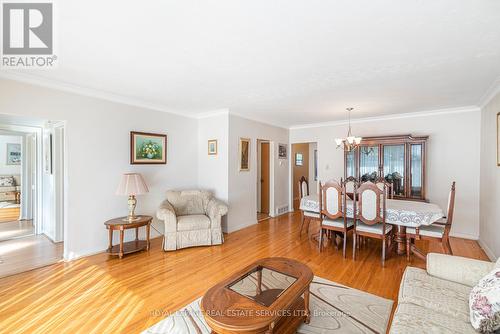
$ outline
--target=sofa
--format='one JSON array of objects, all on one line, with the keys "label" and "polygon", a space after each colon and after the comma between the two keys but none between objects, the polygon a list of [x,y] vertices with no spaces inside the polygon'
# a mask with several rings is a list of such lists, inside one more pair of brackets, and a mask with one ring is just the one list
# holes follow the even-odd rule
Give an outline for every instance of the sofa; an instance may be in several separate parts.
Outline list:
[{"label": "sofa", "polygon": [[411,267],[407,267],[404,273],[399,290],[398,305],[393,318],[390,333],[477,333],[470,323],[469,300],[470,291],[484,276],[497,267],[500,267],[500,259],[495,263],[442,254],[431,253],[427,255],[427,270]]},{"label": "sofa", "polygon": [[218,245],[223,243],[223,237],[221,225],[221,219],[228,211],[227,205],[213,197],[210,192],[201,190],[186,190],[182,191],[167,191],[165,199],[157,210],[157,218],[164,222],[164,228],[163,250],[168,251],[189,247],[200,246]]}]

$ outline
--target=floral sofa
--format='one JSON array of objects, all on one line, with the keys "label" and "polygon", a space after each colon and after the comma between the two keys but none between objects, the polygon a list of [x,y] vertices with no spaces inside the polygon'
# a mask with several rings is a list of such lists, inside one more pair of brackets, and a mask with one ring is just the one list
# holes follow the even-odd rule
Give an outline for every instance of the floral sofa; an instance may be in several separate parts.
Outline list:
[{"label": "floral sofa", "polygon": [[188,190],[184,191],[168,191],[166,195],[166,199],[160,206],[157,211],[157,218],[164,221],[165,230],[163,244],[163,249],[166,251],[189,247],[198,246],[217,245],[223,243],[223,236],[221,226],[221,217],[225,215],[228,211],[228,207],[220,201],[214,198],[210,192],[199,190]]},{"label": "floral sofa", "polygon": [[472,287],[478,283],[480,279],[494,269],[500,267],[500,259],[495,263],[442,254],[431,253],[427,255],[427,270],[411,267],[407,267],[402,279],[399,294],[398,305],[393,318],[390,333],[477,333],[470,323],[469,297]]}]

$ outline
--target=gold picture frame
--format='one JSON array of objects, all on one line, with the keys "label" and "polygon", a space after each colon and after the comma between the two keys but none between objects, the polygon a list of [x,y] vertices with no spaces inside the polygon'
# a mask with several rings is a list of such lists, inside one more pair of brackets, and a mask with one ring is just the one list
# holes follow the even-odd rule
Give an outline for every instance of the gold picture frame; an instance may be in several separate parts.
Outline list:
[{"label": "gold picture frame", "polygon": [[248,138],[240,138],[239,145],[239,170],[242,171],[250,171],[250,148],[251,140]]},{"label": "gold picture frame", "polygon": [[218,140],[214,139],[212,140],[208,140],[208,155],[217,155],[218,152],[217,141]]}]

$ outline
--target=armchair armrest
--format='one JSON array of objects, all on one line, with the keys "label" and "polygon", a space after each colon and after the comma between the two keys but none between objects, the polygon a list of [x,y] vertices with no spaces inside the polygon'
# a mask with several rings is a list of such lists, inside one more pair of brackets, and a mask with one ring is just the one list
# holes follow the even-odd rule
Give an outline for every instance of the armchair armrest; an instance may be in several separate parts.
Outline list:
[{"label": "armchair armrest", "polygon": [[479,280],[492,270],[494,269],[495,264],[491,262],[478,260],[455,256],[433,253],[429,253],[427,256],[427,273],[432,276],[469,286],[475,286]]},{"label": "armchair armrest", "polygon": [[209,202],[207,206],[206,213],[212,222],[212,224],[218,220],[220,224],[220,217],[224,216],[228,211],[228,206],[224,203],[221,201],[214,198],[212,198]]},{"label": "armchair armrest", "polygon": [[177,221],[175,211],[171,204],[166,200],[161,203],[161,204],[156,213],[158,219],[163,220],[165,223],[165,232],[174,232],[176,231],[176,227]]}]

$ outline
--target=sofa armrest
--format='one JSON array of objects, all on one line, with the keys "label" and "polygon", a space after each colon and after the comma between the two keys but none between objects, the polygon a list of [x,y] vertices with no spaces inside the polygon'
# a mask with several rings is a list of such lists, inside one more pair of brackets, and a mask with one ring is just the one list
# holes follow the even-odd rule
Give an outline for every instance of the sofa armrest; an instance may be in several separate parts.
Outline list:
[{"label": "sofa armrest", "polygon": [[168,232],[174,232],[178,229],[176,228],[177,222],[177,220],[174,208],[173,209],[172,205],[166,200],[161,203],[161,204],[156,213],[158,219],[163,220],[165,224],[165,233]]},{"label": "sofa armrest", "polygon": [[432,276],[472,287],[472,286],[476,285],[479,280],[492,270],[494,269],[495,264],[491,262],[478,260],[456,256],[433,253],[429,253],[427,256],[427,273]]}]

